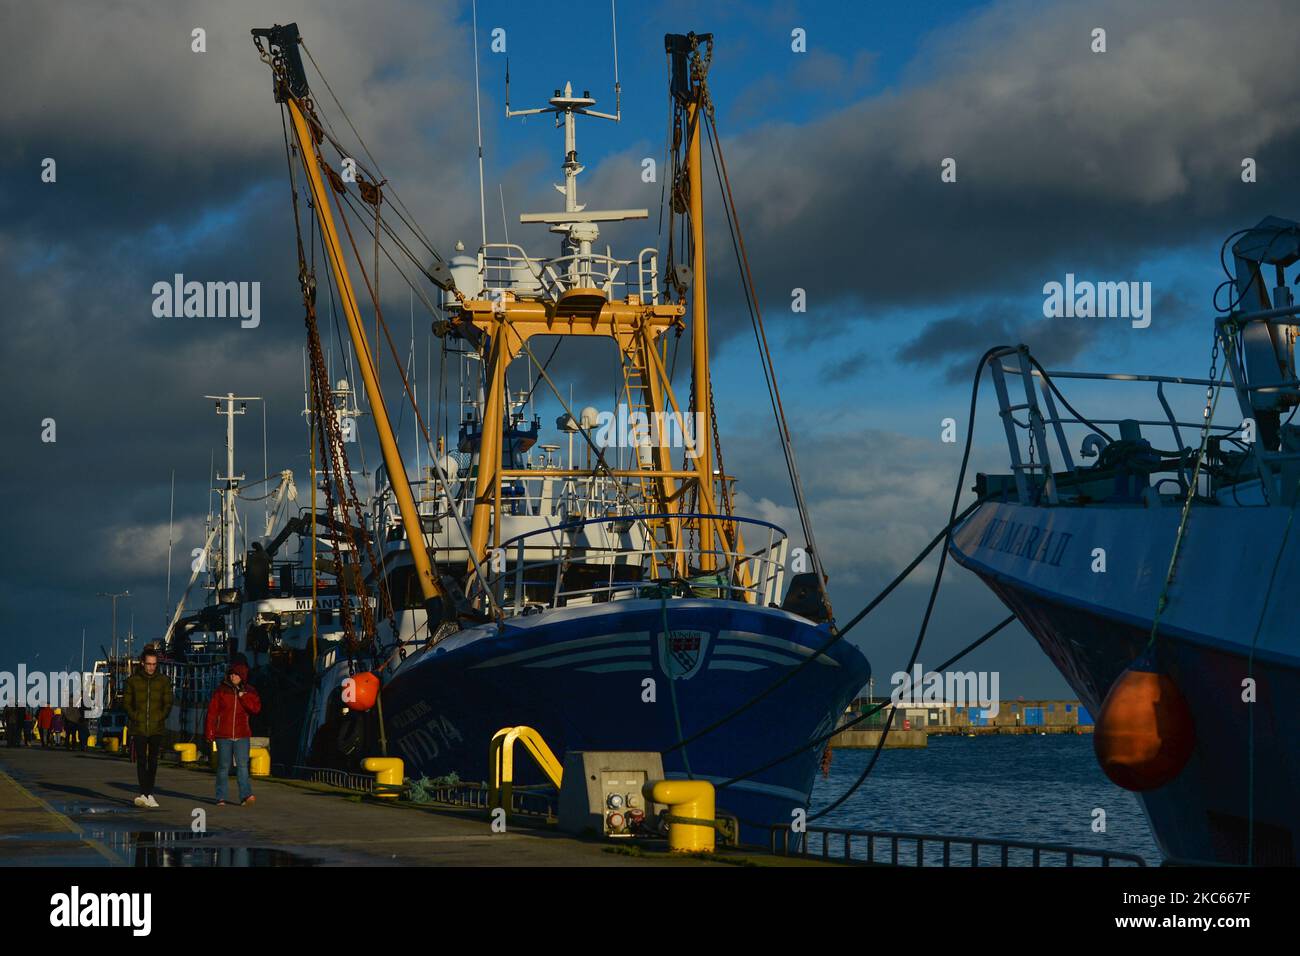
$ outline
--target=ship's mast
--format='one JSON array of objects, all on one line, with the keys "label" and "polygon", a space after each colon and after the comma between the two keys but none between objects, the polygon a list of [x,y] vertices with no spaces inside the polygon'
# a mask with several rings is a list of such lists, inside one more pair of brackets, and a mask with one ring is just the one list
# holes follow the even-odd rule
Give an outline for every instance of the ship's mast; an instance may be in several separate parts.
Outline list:
[{"label": "ship's mast", "polygon": [[[692,251],[690,296],[692,309],[692,410],[697,417],[695,466],[700,514],[716,514],[712,396],[709,357],[706,260],[703,210],[702,143],[703,110],[709,109],[701,73],[698,69],[699,44],[708,43],[711,52],[712,34],[665,34],[665,48],[671,62],[671,95],[686,112],[687,132],[686,174]],[[698,520],[701,545],[700,563],[702,569],[711,570],[718,566],[717,556],[712,550],[715,537],[724,551],[729,547],[725,534],[726,524],[704,517]],[[716,483],[726,482],[726,477],[718,474]]]},{"label": "ship's mast", "polygon": [[[378,379],[377,365],[368,342],[332,210],[332,200],[321,171],[328,168],[318,148],[325,134],[310,99],[310,91],[298,48],[300,42],[296,23],[251,31],[263,59],[274,71],[276,100],[284,104],[289,115],[289,125],[306,179],[321,237],[334,278],[378,435],[383,462],[399,509],[417,581],[427,612],[432,618],[440,609],[443,615],[453,612],[448,602],[437,607],[444,594],[428,551],[423,527]],[[304,297],[309,311],[314,308],[314,293],[304,278]],[[269,41],[270,51],[264,49],[262,40]],[[302,267],[301,235],[298,253]]]},{"label": "ship's mast", "polygon": [[548,113],[556,114],[558,126],[562,118],[565,134],[565,151],[562,166],[565,184],[554,187],[566,197],[564,213],[537,213],[520,215],[520,223],[544,223],[550,225],[550,231],[565,236],[565,253],[576,257],[570,261],[569,274],[573,277],[589,274],[592,245],[599,235],[598,222],[614,222],[648,218],[648,209],[607,210],[587,212],[585,205],[579,203],[577,195],[577,176],[586,169],[578,160],[576,141],[576,116],[581,115],[619,122],[622,115],[603,113],[590,108],[597,102],[586,89],[581,96],[574,96],[571,83],[566,82],[563,90],[556,89],[545,107],[517,110],[510,110],[507,89],[506,116],[510,118]]},{"label": "ship's mast", "polygon": [[290,97],[287,102],[293,129],[301,154],[322,237],[335,278],[348,328],[357,356],[357,364],[364,383],[378,434],[383,460],[401,515],[418,581],[426,604],[441,596],[441,589],[432,568],[418,511],[378,381],[377,370],[365,333],[353,287],[345,263],[327,192],[320,171],[321,162],[308,120],[296,98]]},{"label": "ship's mast", "polygon": [[[713,449],[708,327],[705,241],[703,226],[703,193],[701,169],[702,155],[701,142],[702,122],[699,84],[694,84],[687,107],[689,203],[693,253],[692,261],[693,285],[691,293],[692,307],[693,410],[698,413],[699,428],[696,437],[698,457],[696,461],[701,489],[713,489]],[[703,517],[700,521],[700,541],[713,542],[713,521]],[[715,557],[707,545],[701,549],[701,565],[704,570],[712,570],[716,565]]]},{"label": "ship's mast", "polygon": [[235,587],[236,532],[238,519],[236,506],[239,482],[244,480],[245,475],[235,475],[235,438],[234,419],[236,415],[245,415],[248,401],[260,401],[261,397],[237,396],[229,392],[225,396],[209,395],[204,397],[216,401],[216,414],[226,416],[226,476],[218,476],[218,480],[224,483],[221,491],[222,501],[222,556],[220,582],[221,588],[230,589]]}]

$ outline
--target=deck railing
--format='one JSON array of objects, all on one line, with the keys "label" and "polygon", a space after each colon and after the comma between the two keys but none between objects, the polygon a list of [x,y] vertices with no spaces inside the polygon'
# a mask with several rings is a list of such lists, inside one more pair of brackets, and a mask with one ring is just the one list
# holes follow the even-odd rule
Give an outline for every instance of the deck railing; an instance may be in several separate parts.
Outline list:
[{"label": "deck railing", "polygon": [[543,296],[555,300],[572,288],[597,288],[612,300],[636,293],[642,304],[654,304],[659,300],[657,250],[651,246],[642,250],[635,260],[625,260],[595,253],[573,254],[557,257],[532,257],[521,246],[511,243],[488,243],[482,247],[479,258],[484,295],[490,298],[494,291],[507,291],[519,296]]},{"label": "deck railing", "polygon": [[[1010,453],[1018,500],[1030,501],[1030,478],[1035,486],[1032,501],[1044,497],[1051,505],[1059,502],[1059,491],[1046,433],[1048,425],[1054,431],[1057,459],[1068,473],[1079,472],[1065,438],[1064,425],[1083,425],[1091,430],[1083,448],[1098,451],[1106,441],[1092,430],[1093,426],[1116,425],[1134,435],[1141,426],[1169,428],[1177,458],[1166,456],[1165,466],[1155,470],[1175,473],[1183,494],[1190,484],[1187,463],[1200,444],[1203,421],[1181,422],[1176,419],[1164,394],[1164,385],[1216,388],[1221,385],[1231,388],[1237,400],[1240,424],[1209,426],[1210,437],[1236,444],[1241,450],[1230,459],[1240,465],[1247,464],[1265,503],[1292,504],[1300,484],[1300,455],[1295,430],[1274,427],[1270,443],[1233,437],[1255,419],[1257,408],[1280,414],[1300,404],[1300,379],[1296,377],[1294,349],[1300,306],[1290,305],[1249,312],[1233,311],[1216,318],[1215,329],[1225,380],[1167,376],[1044,371],[1034,367],[1025,346],[1001,349],[992,356],[991,368]],[[1058,412],[1051,383],[1055,379],[1096,380],[1154,383],[1165,420],[1064,418]],[[1273,350],[1264,349],[1265,358],[1256,353],[1257,366],[1249,365],[1238,342],[1260,326],[1268,326]],[[1023,403],[1011,403],[1006,381],[1007,373],[1019,377],[1026,397]],[[1018,428],[1028,432],[1030,455],[1022,455]],[[1225,484],[1235,488],[1245,467],[1228,476]],[[1037,380],[1048,415],[1044,415],[1034,388]],[[1204,486],[1208,494],[1214,486],[1207,475]],[[1027,413],[1023,422],[1015,417],[1017,410]],[[1003,359],[1015,359],[1012,365],[1003,365]],[[1263,384],[1251,384],[1256,375]],[[1037,461],[1031,452],[1039,448]]]},{"label": "deck railing", "polygon": [[204,715],[209,701],[224,677],[229,659],[224,647],[219,651],[191,651],[186,661],[164,660],[159,662],[159,670],[172,686],[175,704],[174,713],[176,724],[175,730],[184,737],[198,737],[204,733]]},{"label": "deck railing", "polygon": [[[635,506],[644,501],[634,478],[599,475],[560,476],[540,474],[535,476],[526,474],[503,479],[502,510],[505,515],[575,518],[598,517],[630,502]],[[447,482],[450,494],[444,493],[442,483],[435,478],[421,478],[410,482],[426,532],[454,532],[457,526],[452,511],[467,523],[473,515],[474,478],[461,475]],[[375,500],[373,520],[378,528],[388,529],[389,539],[402,536],[399,511],[388,488]]]},{"label": "deck railing", "polygon": [[[1009,452],[1018,501],[1057,505],[1060,501],[1063,473],[1081,479],[1089,478],[1089,469],[1078,464],[1066,436],[1065,426],[1084,426],[1088,432],[1079,451],[1080,457],[1097,457],[1109,442],[1094,427],[1112,425],[1120,429],[1120,438],[1138,435],[1141,427],[1167,429],[1173,446],[1168,452],[1181,457],[1170,457],[1153,468],[1151,474],[1167,473],[1184,494],[1191,480],[1190,455],[1198,450],[1203,422],[1178,421],[1164,393],[1164,385],[1194,386],[1201,389],[1218,384],[1208,379],[1153,375],[1111,374],[1062,371],[1041,371],[1034,366],[1027,349],[1023,346],[996,351],[989,363]],[[1122,419],[1065,417],[1058,410],[1053,382],[1057,379],[1155,383],[1158,401],[1165,414],[1165,419]],[[1231,441],[1242,425],[1211,425],[1211,435]],[[1019,380],[1025,400],[1013,403],[1007,376]]]},{"label": "deck railing", "polygon": [[[653,514],[621,514],[570,520],[519,535],[501,543],[499,568],[487,576],[486,587],[490,588],[496,605],[508,615],[528,613],[539,606],[557,607],[645,597],[703,596],[767,606],[781,601],[788,541],[783,528],[757,519],[698,513],[657,513]],[[649,529],[675,521],[685,537],[690,524],[703,521],[728,527],[728,539],[738,541],[745,530],[752,536],[747,546],[706,548],[682,543],[670,548],[655,533],[631,534],[635,526]],[[601,568],[599,580],[581,580],[580,566],[589,575],[591,567]]]}]

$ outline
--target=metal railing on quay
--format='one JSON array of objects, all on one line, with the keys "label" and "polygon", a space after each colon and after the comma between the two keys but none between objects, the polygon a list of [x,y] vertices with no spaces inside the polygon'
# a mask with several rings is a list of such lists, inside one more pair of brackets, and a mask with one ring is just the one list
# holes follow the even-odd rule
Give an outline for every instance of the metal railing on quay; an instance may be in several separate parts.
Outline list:
[{"label": "metal railing on quay", "polygon": [[[374,775],[337,769],[298,765],[291,767],[276,765],[275,772],[289,778],[324,784],[342,789],[371,794],[378,793]],[[462,808],[489,809],[489,788],[486,783],[460,781],[453,783],[440,783],[425,785],[420,788],[424,799],[417,802]],[[514,789],[511,794],[511,812],[531,816],[551,817],[557,813],[558,797],[551,788],[522,786]],[[409,779],[401,786],[400,799],[411,800],[412,785]]]},{"label": "metal railing on quay", "polygon": [[[1116,864],[1146,867],[1145,861],[1137,854],[1086,847],[986,837],[912,833],[855,828],[809,826],[803,834],[794,833],[789,825],[770,827],[770,850],[774,855],[813,857],[835,862],[864,865],[881,864],[921,867],[990,866],[1066,867],[1087,866],[1109,867]],[[954,854],[954,848],[965,851]],[[927,855],[927,845],[933,852]]]},{"label": "metal railing on quay", "polygon": [[286,776],[311,782],[321,783],[339,788],[368,793],[375,793],[375,777],[370,774],[352,772],[334,768],[323,768],[298,765],[290,768]]}]

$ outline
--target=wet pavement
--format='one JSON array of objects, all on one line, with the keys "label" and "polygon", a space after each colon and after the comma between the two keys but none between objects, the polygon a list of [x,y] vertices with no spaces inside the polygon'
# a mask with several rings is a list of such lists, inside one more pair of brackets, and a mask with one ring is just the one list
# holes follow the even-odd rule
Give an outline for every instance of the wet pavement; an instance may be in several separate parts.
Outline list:
[{"label": "wet pavement", "polygon": [[670,858],[666,853],[621,854],[599,841],[575,840],[553,830],[512,824],[507,833],[493,833],[482,811],[389,805],[321,785],[254,777],[255,805],[214,806],[214,778],[210,770],[178,766],[174,756],[159,768],[155,793],[160,809],[140,809],[131,803],[137,794],[135,767],[123,757],[105,754],[21,748],[0,750],[0,866],[256,867],[358,865],[623,866],[670,865],[715,866],[723,863]]}]

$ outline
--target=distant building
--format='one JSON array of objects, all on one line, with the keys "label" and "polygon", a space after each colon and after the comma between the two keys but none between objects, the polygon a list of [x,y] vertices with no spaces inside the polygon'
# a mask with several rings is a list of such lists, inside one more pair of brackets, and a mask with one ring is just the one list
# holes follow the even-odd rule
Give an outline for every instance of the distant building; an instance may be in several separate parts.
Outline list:
[{"label": "distant building", "polygon": [[[990,716],[983,707],[959,705],[947,702],[922,705],[909,704],[900,706],[892,724],[893,729],[937,729],[990,726],[995,727],[1032,727],[1093,726],[1094,718],[1078,700],[1000,700],[996,715]],[[852,702],[846,712],[845,721],[882,704],[882,709],[857,725],[864,730],[884,726],[895,706],[890,698],[858,698]]]}]

